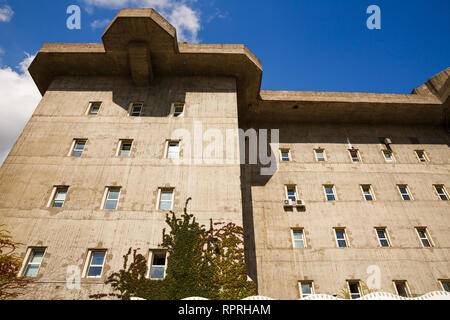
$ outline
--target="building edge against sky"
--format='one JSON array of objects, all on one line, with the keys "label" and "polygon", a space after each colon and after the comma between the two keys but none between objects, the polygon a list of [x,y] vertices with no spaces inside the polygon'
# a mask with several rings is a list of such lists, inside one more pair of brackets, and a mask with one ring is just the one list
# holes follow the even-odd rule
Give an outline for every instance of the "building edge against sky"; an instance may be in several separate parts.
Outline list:
[{"label": "building edge against sky", "polygon": [[[368,268],[379,268],[381,291],[419,296],[434,290],[446,290],[450,280],[450,227],[448,191],[450,184],[449,118],[450,68],[443,71],[409,94],[396,94],[268,91],[260,90],[263,64],[243,45],[221,44],[190,44],[177,41],[175,29],[153,9],[122,9],[105,31],[99,44],[45,43],[30,66],[30,73],[43,96],[42,100],[0,170],[0,223],[7,225],[15,240],[25,244],[20,253],[26,261],[20,273],[35,276],[36,282],[25,298],[44,299],[81,299],[106,290],[103,281],[110,272],[118,270],[129,247],[140,248],[148,257],[153,276],[164,275],[164,251],[159,246],[167,208],[180,212],[187,197],[193,198],[190,209],[205,225],[209,219],[231,221],[244,226],[247,265],[250,277],[257,282],[259,294],[279,299],[298,299],[310,292],[334,294],[346,286],[356,295],[360,284],[369,280]],[[267,177],[260,175],[262,164],[174,164],[170,159],[174,153],[183,154],[183,141],[173,141],[172,134],[177,128],[192,130],[199,120],[205,129],[216,129],[225,136],[228,129],[279,129],[279,144],[272,146],[277,172]],[[81,290],[66,288],[68,271],[80,270]]]}]

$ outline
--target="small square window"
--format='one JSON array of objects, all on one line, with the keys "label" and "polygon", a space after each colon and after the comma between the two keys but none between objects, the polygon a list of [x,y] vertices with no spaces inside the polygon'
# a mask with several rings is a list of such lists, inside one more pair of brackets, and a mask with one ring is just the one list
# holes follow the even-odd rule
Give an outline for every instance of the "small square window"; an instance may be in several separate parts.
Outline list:
[{"label": "small square window", "polygon": [[361,161],[359,153],[360,152],[356,149],[350,149],[349,152],[351,159],[353,163],[359,163]]},{"label": "small square window", "polygon": [[324,189],[327,202],[328,201],[335,201],[336,199],[335,190],[334,185],[324,185]]},{"label": "small square window", "polygon": [[390,243],[388,238],[386,229],[384,228],[376,228],[376,231],[381,248],[382,247],[390,247]]},{"label": "small square window", "polygon": [[406,281],[394,281],[394,285],[397,293],[399,296],[407,298],[410,296],[408,287]]},{"label": "small square window", "polygon": [[118,155],[122,157],[129,157],[131,153],[132,143],[133,145],[133,140],[120,140],[119,143],[119,153]]},{"label": "small square window", "polygon": [[421,242],[423,247],[432,247],[432,243],[431,243],[429,235],[426,227],[417,227],[416,230],[419,238]]},{"label": "small square window", "polygon": [[325,150],[323,149],[316,149],[314,150],[315,154],[316,160],[318,162],[324,162],[326,161]]},{"label": "small square window", "polygon": [[444,201],[448,201],[449,199],[448,193],[443,185],[435,185],[435,189],[440,199]]},{"label": "small square window", "polygon": [[173,107],[173,113],[174,117],[175,117],[179,118],[184,117],[185,105],[181,103],[175,103]]},{"label": "small square window", "polygon": [[103,269],[105,260],[106,252],[105,250],[91,250],[89,253],[89,262],[87,272],[87,278],[101,278]]},{"label": "small square window", "polygon": [[444,291],[449,292],[450,292],[450,280],[440,280],[441,285]]},{"label": "small square window", "polygon": [[390,163],[394,162],[394,160],[393,153],[391,151],[387,150],[383,150],[382,152],[385,160],[386,162]]},{"label": "small square window", "polygon": [[412,198],[410,194],[409,189],[407,185],[399,185],[398,188],[399,191],[403,200],[408,201],[412,200]]},{"label": "small square window", "polygon": [[360,282],[358,281],[347,281],[348,286],[350,294],[351,299],[357,299],[361,298],[361,289]]},{"label": "small square window", "polygon": [[291,161],[290,150],[288,149],[281,149],[280,151],[281,157],[281,161],[283,162],[287,162]]},{"label": "small square window", "polygon": [[374,199],[372,190],[371,185],[362,185],[361,187],[363,194],[365,200],[368,201],[373,201]]},{"label": "small square window", "polygon": [[348,247],[347,243],[346,230],[343,228],[336,228],[335,231],[335,235],[337,243],[337,245],[339,248],[343,248]]},{"label": "small square window", "polygon": [[75,139],[73,145],[73,149],[71,153],[71,156],[74,157],[81,157],[85,148],[85,147],[87,140],[83,139]]},{"label": "small square window", "polygon": [[88,113],[90,115],[98,115],[98,114],[100,110],[101,102],[92,102],[89,104]]},{"label": "small square window", "polygon": [[142,115],[141,114],[143,109],[143,104],[141,103],[134,103],[131,105],[130,112],[130,116],[134,117],[138,117]]},{"label": "small square window", "polygon": [[169,159],[179,159],[180,155],[180,141],[168,141],[167,144],[167,151],[166,158]]},{"label": "small square window", "polygon": [[304,233],[303,229],[299,229],[301,230],[293,230],[293,238],[294,248],[298,248],[297,249],[301,248],[305,248],[306,246],[305,244]]},{"label": "small square window", "polygon": [[166,256],[167,256],[166,252],[156,251],[152,251],[151,254],[151,262],[149,270],[149,275],[150,279],[161,280],[159,279],[164,279],[166,272],[167,259]]},{"label": "small square window", "polygon": [[296,202],[297,200],[297,191],[296,186],[285,186],[285,190],[287,199],[292,200],[290,201]]},{"label": "small square window", "polygon": [[313,283],[312,281],[300,281],[299,284],[300,294],[302,299],[306,298],[314,294],[314,290]]},{"label": "small square window", "polygon": [[428,159],[425,153],[425,151],[421,150],[416,150],[415,152],[417,157],[419,160],[419,162],[428,162]]},{"label": "small square window", "polygon": [[45,251],[45,248],[32,248],[30,252],[29,258],[23,275],[26,277],[34,278],[38,275],[39,269],[43,259]]},{"label": "small square window", "polygon": [[168,211],[172,210],[174,197],[174,190],[172,189],[160,189],[159,209],[160,210],[164,211]]},{"label": "small square window", "polygon": [[120,188],[118,187],[108,187],[106,192],[106,197],[104,206],[104,210],[116,210],[118,205],[120,194]]},{"label": "small square window", "polygon": [[51,206],[55,208],[59,208],[63,207],[66,197],[68,191],[68,187],[56,187],[53,198]]}]

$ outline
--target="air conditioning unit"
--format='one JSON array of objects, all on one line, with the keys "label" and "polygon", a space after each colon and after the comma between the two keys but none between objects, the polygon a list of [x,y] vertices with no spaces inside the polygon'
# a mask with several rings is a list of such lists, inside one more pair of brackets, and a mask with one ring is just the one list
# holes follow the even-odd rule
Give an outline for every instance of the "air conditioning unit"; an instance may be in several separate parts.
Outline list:
[{"label": "air conditioning unit", "polygon": [[285,207],[290,207],[294,206],[294,201],[293,201],[290,199],[285,199],[283,202]]},{"label": "air conditioning unit", "polygon": [[384,140],[384,144],[388,145],[392,144],[392,140],[389,138],[385,138]]},{"label": "air conditioning unit", "polygon": [[298,199],[296,202],[296,206],[299,207],[304,207],[305,205],[305,201],[301,199]]}]

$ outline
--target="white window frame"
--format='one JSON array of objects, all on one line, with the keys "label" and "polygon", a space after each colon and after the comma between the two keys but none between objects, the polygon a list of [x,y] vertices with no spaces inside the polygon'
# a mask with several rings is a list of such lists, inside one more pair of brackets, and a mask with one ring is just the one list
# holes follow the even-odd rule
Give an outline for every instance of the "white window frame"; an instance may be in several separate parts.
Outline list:
[{"label": "white window frame", "polygon": [[[414,199],[411,193],[409,186],[404,184],[400,184],[396,186],[402,200],[405,201],[413,201]],[[405,194],[408,195],[410,199],[408,200],[404,199],[403,194],[400,189],[404,187],[407,193]]]},{"label": "white window frame", "polygon": [[[362,161],[362,160],[359,149],[348,149],[349,156],[352,163],[361,163]],[[356,152],[356,156],[358,160],[359,161],[354,161],[352,154],[352,152]]]},{"label": "white window frame", "polygon": [[[169,159],[174,160],[180,159],[181,155],[181,140],[166,140],[165,153],[165,159]],[[178,146],[178,157],[176,158],[169,158],[170,145],[172,144],[177,144]]]},{"label": "white window frame", "polygon": [[[347,280],[347,285],[348,291],[352,300],[354,299],[358,299],[362,297],[361,281],[359,280]],[[352,295],[350,284],[357,284],[358,291],[359,297],[357,298],[353,298],[353,293]]]},{"label": "white window frame", "polygon": [[[186,109],[186,104],[181,102],[175,102],[173,103],[172,104],[171,113],[173,118],[183,118],[185,117]],[[184,111],[177,116],[176,113],[177,113],[175,109],[179,107],[182,107]]]},{"label": "white window frame", "polygon": [[[315,150],[314,148],[314,153],[316,161],[317,162],[327,162],[327,158],[325,149],[321,148],[316,148]],[[318,152],[321,152],[323,156],[324,161],[320,161],[318,157]]]},{"label": "white window frame", "polygon": [[[158,198],[157,205],[156,209],[159,211],[169,211],[173,210],[174,205],[175,189],[176,188],[166,187],[160,187],[158,190]],[[161,201],[162,193],[164,192],[168,192],[166,191],[171,191],[172,193],[171,206],[169,210],[166,210],[160,209],[160,204],[162,200]],[[168,200],[164,200],[164,202],[168,202]]]},{"label": "white window frame", "polygon": [[[86,113],[86,115],[91,116],[97,116],[99,115],[102,103],[101,101],[91,101],[93,102],[89,102],[88,107]],[[98,103],[98,112],[95,114],[92,113],[92,109],[96,103],[97,105]]]},{"label": "white window frame", "polygon": [[[167,250],[157,249],[150,249],[149,252],[148,265],[148,269],[147,273],[146,278],[153,280],[161,280],[165,279],[167,273],[168,259],[168,254]],[[151,271],[152,269],[154,256],[160,254],[165,254],[165,255],[164,275],[162,279],[152,279],[151,276]]]},{"label": "white window frame", "polygon": [[[449,201],[449,195],[444,185],[434,185],[434,189],[439,199],[439,200],[444,201]],[[443,193],[439,193],[438,188],[441,188]],[[445,196],[446,199],[442,199],[441,195]]]},{"label": "white window frame", "polygon": [[[416,233],[419,239],[419,241],[422,247],[425,248],[432,248],[434,247],[434,243],[431,237],[427,227],[415,227]],[[420,230],[424,231],[425,237],[426,238],[421,238],[419,231],[422,231]],[[430,246],[428,246],[428,247],[423,244],[423,240],[427,239],[425,240],[427,240]]]},{"label": "white window frame", "polygon": [[[439,282],[442,288],[442,291],[447,292],[449,292],[450,294],[450,279],[439,279]],[[446,283],[449,288],[449,291],[445,290],[444,283]]]},{"label": "white window frame", "polygon": [[[348,241],[347,231],[345,227],[335,227],[334,229],[333,227],[334,235],[335,239],[337,248],[349,248],[350,246],[349,239]],[[342,239],[345,241],[346,245],[347,246],[343,247],[339,246],[339,240],[343,240],[341,239],[338,239],[337,234],[338,231],[343,231],[344,239]]]},{"label": "white window frame", "polygon": [[407,281],[405,280],[392,280],[395,291],[398,296],[400,296],[397,286],[397,284],[404,284],[406,293],[408,298],[412,297],[411,296],[411,294],[409,286]]},{"label": "white window frame", "polygon": [[[303,249],[307,248],[307,246],[305,234],[304,228],[295,228],[291,230],[292,241],[293,249]],[[300,232],[302,233],[302,237],[301,241],[303,242],[303,248],[297,248],[295,244],[296,243],[295,234],[295,233]],[[298,241],[300,241],[299,239]]]},{"label": "white window frame", "polygon": [[[380,152],[382,152],[383,159],[384,159],[386,163],[395,163],[396,161],[393,151],[386,149],[384,149]],[[386,157],[385,153],[389,153],[391,157],[391,160],[388,160]]]},{"label": "white window frame", "polygon": [[[69,186],[53,186],[50,198],[47,204],[47,207],[57,208],[61,208],[64,207],[67,197],[69,189]],[[57,195],[58,190],[61,190],[64,189],[66,190],[66,195],[64,199],[63,205],[60,207],[55,207],[53,206]]]},{"label": "white window frame", "polygon": [[[362,191],[363,199],[366,201],[375,201],[375,197],[374,192],[372,186],[373,185],[367,184],[362,184],[361,186],[360,184],[361,193]],[[369,191],[369,193],[372,198],[372,200],[368,200],[366,199],[366,195],[364,189],[366,187],[367,187]]]},{"label": "white window frame", "polygon": [[[128,116],[133,117],[138,117],[142,116],[143,109],[144,107],[144,103],[142,102],[131,102],[129,108]],[[134,111],[134,107],[139,107],[141,108],[138,115],[133,115]]]},{"label": "white window frame", "polygon": [[[325,200],[328,202],[333,202],[338,200],[337,194],[336,190],[335,185],[331,184],[327,184],[323,185],[323,191],[325,196]],[[331,187],[333,192],[334,200],[328,200],[328,195],[326,189],[326,188]]]},{"label": "white window frame", "polygon": [[295,200],[291,200],[295,202],[299,199],[298,194],[298,192],[297,185],[285,185],[284,189],[285,191],[285,199],[290,199],[288,194],[289,190],[289,189],[293,189],[295,193]]},{"label": "white window frame", "polygon": [[[386,227],[376,227],[374,228],[376,236],[378,240],[379,246],[382,248],[387,248],[392,247],[391,241]],[[383,231],[384,233],[385,238],[381,239],[380,238],[378,232],[379,231]],[[386,240],[388,244],[388,246],[383,246],[381,242],[382,240]]]},{"label": "white window frame", "polygon": [[[89,249],[88,252],[85,265],[83,271],[82,278],[97,279],[98,279],[102,278],[104,271],[104,266],[106,261],[107,255],[107,249]],[[91,265],[93,257],[93,253],[98,253],[96,252],[100,252],[104,253],[103,263],[101,266],[101,272],[99,276],[89,276],[89,270],[92,265]],[[94,265],[94,267],[98,267],[101,265]]]},{"label": "white window frame", "polygon": [[[134,141],[133,139],[120,139],[118,145],[116,153],[116,156],[121,157],[125,157],[123,158],[129,157],[131,156],[132,150],[133,145]],[[130,152],[128,156],[122,156],[121,154],[122,148],[124,144],[131,144],[130,148]]]},{"label": "white window frame", "polygon": [[[29,278],[34,278],[38,276],[42,263],[44,260],[47,247],[28,247],[26,253],[25,257],[23,261],[27,263],[23,263],[21,268],[18,274],[21,276]],[[43,256],[38,268],[37,272],[35,277],[29,277],[25,275],[27,271],[35,252],[40,252],[42,251],[43,252]],[[36,265],[38,264],[34,263],[32,264]]]},{"label": "white window frame", "polygon": [[[292,160],[291,154],[291,150],[288,148],[281,148],[279,149],[280,159],[280,163],[289,162],[293,161]],[[283,153],[287,153],[288,155],[288,160],[283,160]]]},{"label": "white window frame", "polygon": [[[298,281],[299,291],[301,300],[302,299],[304,299],[310,296],[315,294],[314,281],[310,281],[305,280],[301,281]],[[311,289],[311,293],[309,294],[304,294],[302,289],[302,285],[304,284],[309,285]]]},{"label": "white window frame", "polygon": [[[85,151],[88,140],[87,138],[77,138],[73,139],[68,155],[68,156],[76,158],[81,158],[83,155]],[[77,157],[72,154],[76,151],[75,150],[76,145],[80,142],[84,142],[84,146],[81,155],[78,157]]]},{"label": "white window frame", "polygon": [[[105,189],[104,195],[102,200],[101,209],[101,210],[110,211],[114,211],[118,210],[121,194],[122,188],[119,186],[106,186]],[[107,209],[105,208],[108,197],[111,189],[118,189],[119,191],[119,196],[117,200],[116,208],[114,209]],[[110,200],[114,200],[116,199],[112,199]]]},{"label": "white window frame", "polygon": [[[415,150],[415,153],[417,158],[420,164],[421,163],[425,163],[429,162],[429,158],[425,150]],[[426,160],[424,161],[422,161],[419,155],[420,152],[422,154],[424,159]]]}]

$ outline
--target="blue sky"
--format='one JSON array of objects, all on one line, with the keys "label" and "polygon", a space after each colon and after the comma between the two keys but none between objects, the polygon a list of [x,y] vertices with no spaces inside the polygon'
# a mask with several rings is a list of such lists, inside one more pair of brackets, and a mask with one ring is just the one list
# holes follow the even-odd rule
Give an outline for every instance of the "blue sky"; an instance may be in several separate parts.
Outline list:
[{"label": "blue sky", "polygon": [[[261,60],[264,69],[262,89],[273,90],[376,92],[383,93],[410,93],[412,89],[421,85],[434,75],[450,66],[450,0],[343,0],[285,0],[281,1],[229,0],[0,0],[0,97],[0,165],[6,156],[39,102],[40,96],[26,70],[33,57],[44,42],[101,42],[101,36],[107,24],[115,15],[120,7],[154,7],[177,28],[179,40],[206,43],[243,43]],[[65,26],[68,15],[65,11],[69,5],[78,5],[81,9],[81,30],[70,30]],[[381,30],[370,30],[366,27],[367,9],[371,5],[378,5],[381,10]],[[19,105],[20,108],[11,109],[11,105]]]}]

